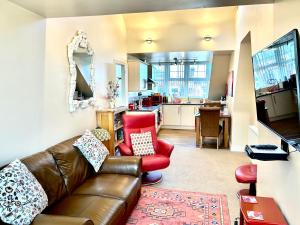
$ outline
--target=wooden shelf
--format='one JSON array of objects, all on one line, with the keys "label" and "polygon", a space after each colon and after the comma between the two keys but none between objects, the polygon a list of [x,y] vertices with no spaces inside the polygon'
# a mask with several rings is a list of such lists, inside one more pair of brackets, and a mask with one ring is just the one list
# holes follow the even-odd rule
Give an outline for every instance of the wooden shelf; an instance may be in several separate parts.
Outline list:
[{"label": "wooden shelf", "polygon": [[123,126],[124,125],[117,125],[115,124],[115,120],[116,116],[121,119],[123,113],[125,113],[126,109],[125,107],[119,107],[121,108],[114,109],[102,110],[98,110],[96,113],[97,121],[97,125],[105,129],[110,133],[111,139],[105,142],[104,141],[105,146],[109,149],[110,155],[114,155],[115,153],[115,149],[119,144],[123,142],[123,140],[114,140],[116,139],[118,134],[117,134]]},{"label": "wooden shelf", "polygon": [[124,139],[120,139],[122,140],[118,140],[115,144],[115,148],[116,147],[120,146],[118,145],[124,142]]}]

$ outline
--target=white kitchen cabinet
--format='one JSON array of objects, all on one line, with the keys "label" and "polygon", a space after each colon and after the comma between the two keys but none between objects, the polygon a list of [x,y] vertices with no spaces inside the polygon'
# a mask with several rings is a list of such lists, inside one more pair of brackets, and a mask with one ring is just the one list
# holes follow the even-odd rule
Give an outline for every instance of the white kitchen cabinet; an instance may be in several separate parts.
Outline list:
[{"label": "white kitchen cabinet", "polygon": [[284,91],[272,94],[276,116],[282,116],[289,115],[296,112],[296,104],[295,99],[292,94],[292,91],[290,90],[288,91]]},{"label": "white kitchen cabinet", "polygon": [[199,107],[199,105],[182,105],[178,104],[180,105],[163,105],[163,125],[165,128],[186,129],[193,129],[195,126],[195,114]]},{"label": "white kitchen cabinet", "polygon": [[195,126],[195,108],[197,108],[193,105],[181,105],[180,112],[181,121],[180,125],[183,126]]},{"label": "white kitchen cabinet", "polygon": [[133,92],[135,92],[147,90],[147,86],[148,70],[148,66],[144,62],[137,60],[128,60],[128,91]]},{"label": "white kitchen cabinet", "polygon": [[262,96],[257,99],[260,100],[264,100],[265,102],[265,106],[267,109],[267,113],[268,111],[269,118],[275,117],[276,115],[275,110],[274,112],[274,107],[272,95],[264,95],[266,96]]},{"label": "white kitchen cabinet", "polygon": [[268,114],[270,121],[273,121],[280,120],[283,118],[287,118],[296,113],[297,111],[296,98],[294,95],[292,90],[285,90],[287,91],[282,91],[258,97],[259,100],[264,100],[265,102],[265,107],[267,108]]},{"label": "white kitchen cabinet", "polygon": [[163,105],[163,125],[168,126],[180,126],[180,119],[181,115],[180,110],[180,105]]}]

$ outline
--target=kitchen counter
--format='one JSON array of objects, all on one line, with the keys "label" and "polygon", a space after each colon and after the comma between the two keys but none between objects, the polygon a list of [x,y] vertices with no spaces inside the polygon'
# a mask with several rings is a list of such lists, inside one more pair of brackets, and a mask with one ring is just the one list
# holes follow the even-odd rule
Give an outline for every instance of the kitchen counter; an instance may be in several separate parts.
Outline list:
[{"label": "kitchen counter", "polygon": [[158,106],[154,106],[142,107],[142,109],[128,110],[131,112],[152,112],[160,108],[160,105],[156,105]]},{"label": "kitchen counter", "polygon": [[203,103],[162,103],[162,105],[203,105]]},{"label": "kitchen counter", "polygon": [[287,89],[281,88],[283,89],[274,90],[276,91],[266,92],[262,93],[256,96],[256,98],[257,98],[269,95],[278,93],[286,91],[290,91],[295,90],[296,92],[297,89],[296,88],[292,89]]},{"label": "kitchen counter", "polygon": [[[204,105],[204,103],[162,103],[162,105]],[[222,106],[225,106],[226,104],[225,100],[224,102],[221,103]]]}]

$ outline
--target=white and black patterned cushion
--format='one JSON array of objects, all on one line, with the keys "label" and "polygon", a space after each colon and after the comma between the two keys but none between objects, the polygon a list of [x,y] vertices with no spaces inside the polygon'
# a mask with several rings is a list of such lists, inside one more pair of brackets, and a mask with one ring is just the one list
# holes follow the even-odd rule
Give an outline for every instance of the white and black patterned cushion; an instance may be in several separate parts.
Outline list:
[{"label": "white and black patterned cushion", "polygon": [[132,146],[133,151],[134,155],[138,156],[151,155],[155,154],[155,153],[152,141],[152,137],[151,132],[146,132],[144,133],[132,133],[130,134]]},{"label": "white and black patterned cushion", "polygon": [[1,220],[6,223],[16,225],[24,225],[31,224],[36,215],[40,214],[48,205],[48,199],[46,194],[39,182],[37,180],[24,164],[17,159],[4,168],[0,173],[0,210]]},{"label": "white and black patterned cushion", "polygon": [[107,149],[104,144],[91,133],[91,131],[87,130],[86,130],[83,136],[76,140],[74,144],[73,145],[77,147],[81,152],[83,155],[89,162],[93,167],[96,173],[97,172],[98,172],[102,164],[106,157],[109,153]]}]

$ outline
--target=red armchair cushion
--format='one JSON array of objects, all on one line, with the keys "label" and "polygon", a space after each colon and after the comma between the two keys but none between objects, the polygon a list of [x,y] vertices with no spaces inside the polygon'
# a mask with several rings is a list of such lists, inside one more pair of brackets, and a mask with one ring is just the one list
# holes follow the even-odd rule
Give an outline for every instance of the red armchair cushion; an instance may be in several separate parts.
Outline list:
[{"label": "red armchair cushion", "polygon": [[148,126],[150,127],[145,127],[140,129],[142,133],[150,131],[152,136],[152,140],[153,146],[155,151],[157,151],[158,147],[158,143],[157,138],[156,130],[155,126]]},{"label": "red armchair cushion", "polygon": [[153,113],[146,113],[144,114],[138,114],[140,115],[132,114],[127,114],[123,115],[124,135],[125,143],[128,147],[132,148],[131,140],[130,135],[132,133],[142,133],[150,131],[152,136],[152,140],[153,146],[155,151],[157,151],[158,147],[157,137],[155,125],[155,114]]},{"label": "red armchair cushion", "polygon": [[166,168],[169,166],[170,162],[170,161],[169,157],[162,155],[155,154],[157,155],[153,155],[143,156],[142,159],[142,172],[152,171]]}]

